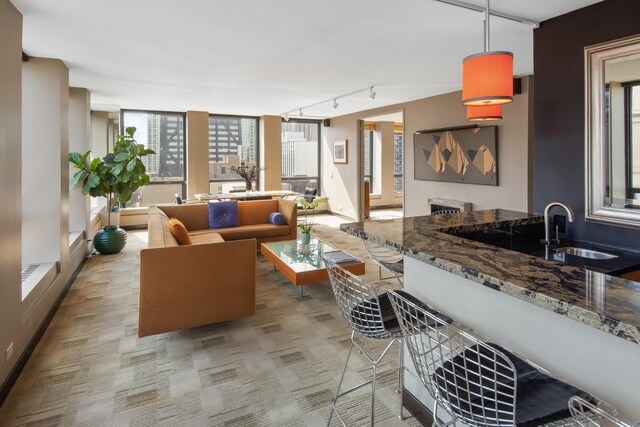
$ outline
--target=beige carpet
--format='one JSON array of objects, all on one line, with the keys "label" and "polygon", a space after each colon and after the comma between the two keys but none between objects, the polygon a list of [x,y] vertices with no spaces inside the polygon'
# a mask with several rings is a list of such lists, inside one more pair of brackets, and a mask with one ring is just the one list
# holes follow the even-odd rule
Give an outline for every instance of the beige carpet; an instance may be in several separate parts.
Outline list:
[{"label": "beige carpet", "polygon": [[[146,244],[146,231],[130,231],[128,245],[121,254],[109,256],[93,256],[87,261],[6,401],[0,409],[0,426],[272,426],[325,425],[329,411],[329,406],[348,348],[350,331],[338,313],[329,283],[306,286],[304,299],[300,300],[296,289],[262,256],[258,256],[256,316],[250,318],[139,339],[137,335],[137,306],[139,275],[139,252]],[[393,378],[379,383],[377,405],[377,425],[418,425],[412,418],[402,422],[397,419],[399,400]],[[369,412],[369,389],[363,389],[338,403],[349,425],[367,425]],[[360,240],[330,227],[317,225],[316,236],[363,259],[366,257]],[[346,381],[347,386],[359,383],[371,372],[358,354],[354,353]],[[377,278],[377,268],[368,263],[366,277]],[[389,366],[395,366],[398,354],[394,352],[388,360]]]}]

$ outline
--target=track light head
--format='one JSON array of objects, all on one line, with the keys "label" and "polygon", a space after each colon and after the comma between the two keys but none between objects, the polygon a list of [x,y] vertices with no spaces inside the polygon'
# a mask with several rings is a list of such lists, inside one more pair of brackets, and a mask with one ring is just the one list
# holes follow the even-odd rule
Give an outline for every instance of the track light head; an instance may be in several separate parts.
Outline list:
[{"label": "track light head", "polygon": [[374,89],[374,86],[371,86],[369,90],[369,98],[372,100],[374,100],[376,96],[376,92],[372,89]]},{"label": "track light head", "polygon": [[303,117],[303,110],[301,109],[299,109],[299,117]]},{"label": "track light head", "polygon": [[333,109],[337,109],[339,105],[337,102],[337,99],[334,99],[333,106],[332,104]]},{"label": "track light head", "polygon": [[284,116],[284,120],[287,121],[289,121],[289,113],[286,113]]}]

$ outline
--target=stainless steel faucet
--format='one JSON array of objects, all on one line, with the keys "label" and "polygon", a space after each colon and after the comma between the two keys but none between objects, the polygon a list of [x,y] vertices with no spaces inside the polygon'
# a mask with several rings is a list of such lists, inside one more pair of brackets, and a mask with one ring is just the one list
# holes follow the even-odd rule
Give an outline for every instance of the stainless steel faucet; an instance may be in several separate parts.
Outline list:
[{"label": "stainless steel faucet", "polygon": [[551,245],[555,245],[559,244],[559,240],[557,234],[555,239],[551,239],[550,232],[551,227],[550,222],[550,212],[553,207],[558,206],[563,208],[567,213],[569,223],[574,221],[574,214],[571,208],[563,203],[559,202],[550,202],[546,207],[544,211],[545,233],[545,237],[542,243],[548,246]]}]

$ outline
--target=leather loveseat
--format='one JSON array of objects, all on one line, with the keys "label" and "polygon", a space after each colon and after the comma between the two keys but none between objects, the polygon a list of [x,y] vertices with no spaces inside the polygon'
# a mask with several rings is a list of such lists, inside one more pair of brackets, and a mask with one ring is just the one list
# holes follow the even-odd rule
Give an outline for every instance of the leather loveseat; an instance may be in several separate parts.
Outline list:
[{"label": "leather loveseat", "polygon": [[[230,320],[255,315],[255,281],[256,251],[262,241],[293,240],[297,235],[297,212],[295,202],[283,200],[238,201],[239,227],[208,229],[208,206],[204,203],[149,207],[148,236],[148,247],[142,250],[140,256],[140,285],[138,331],[140,337]],[[177,218],[184,224],[192,241],[192,245],[179,245],[168,226],[170,217]],[[271,212],[280,212],[287,222],[282,226],[270,224],[268,218]]]}]

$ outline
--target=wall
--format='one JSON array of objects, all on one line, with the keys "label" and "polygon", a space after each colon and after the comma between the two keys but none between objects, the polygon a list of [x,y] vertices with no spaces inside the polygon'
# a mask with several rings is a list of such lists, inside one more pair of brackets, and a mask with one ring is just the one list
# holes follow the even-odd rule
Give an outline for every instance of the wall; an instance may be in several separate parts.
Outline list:
[{"label": "wall", "polygon": [[636,0],[608,0],[544,22],[534,33],[534,58],[536,81],[534,100],[535,113],[534,136],[534,209],[540,213],[550,201],[559,200],[565,202],[573,208],[577,218],[569,227],[570,234],[576,239],[617,246],[637,249],[640,230],[635,230],[585,222],[585,175],[584,160],[585,152],[584,47],[595,44],[639,33],[640,2]]},{"label": "wall", "polygon": [[[81,88],[70,88],[69,93],[69,152],[78,152],[82,154],[89,150],[91,137],[90,93],[87,89]],[[87,230],[89,226],[88,213],[90,209],[89,197],[81,194],[81,186],[76,186],[69,190],[69,228],[70,232]],[[72,177],[77,170],[71,163],[68,163],[69,177]]]},{"label": "wall", "polygon": [[[35,58],[26,63],[22,63],[22,15],[6,0],[0,0],[0,136],[0,198],[5,201],[0,212],[0,382],[0,402],[4,397],[15,377],[12,373],[32,347],[32,342],[70,283],[70,279],[86,255],[86,246],[79,244],[70,249],[68,241],[69,227],[68,196],[69,104],[68,70],[61,61]],[[37,261],[43,256],[53,266],[41,280],[31,280],[35,273],[26,281],[38,282],[23,299],[21,274],[23,253]],[[56,235],[39,241],[51,250],[43,255],[32,241],[28,232],[23,236],[24,225],[32,219],[44,220],[43,212]],[[26,192],[29,200],[24,204],[23,191],[38,182],[42,185]],[[45,205],[31,204],[33,200]],[[7,350],[13,348],[12,354]]]},{"label": "wall", "polygon": [[[358,145],[358,119],[391,112],[404,111],[404,210],[407,217],[427,214],[427,199],[433,197],[472,202],[475,209],[503,208],[529,212],[531,205],[531,186],[532,182],[530,164],[530,89],[533,79],[525,76],[522,80],[522,94],[514,96],[514,102],[504,106],[503,120],[498,122],[498,160],[499,186],[489,186],[415,180],[413,170],[413,134],[420,130],[468,125],[465,110],[461,103],[461,92],[455,92],[373,110],[332,118],[330,128],[325,128],[323,135],[323,170],[323,193],[329,197],[332,211],[356,218],[360,213],[359,200],[361,190],[357,161],[360,149]],[[349,139],[349,165],[332,165],[330,148],[334,140]]]},{"label": "wall", "polygon": [[28,167],[22,167],[22,200],[23,266],[44,261],[51,262],[59,260],[64,249],[68,247],[68,222],[63,225],[62,215],[67,212],[68,192],[68,165],[66,161],[68,150],[68,123],[69,100],[68,69],[60,60],[33,58],[23,64],[22,107],[23,124],[22,137],[22,159]]},{"label": "wall", "polygon": [[0,289],[0,385],[7,378],[16,360],[16,354],[7,362],[5,358],[5,351],[16,338],[15,328],[20,324],[21,310],[21,172],[21,151],[22,101],[21,88],[22,84],[21,69],[22,29],[22,16],[8,0],[0,0],[0,130],[0,199],[4,201],[0,214]]},{"label": "wall", "polygon": [[[361,211],[360,202],[362,191],[362,186],[359,181],[359,164],[361,148],[358,143],[359,142],[358,133],[359,129],[358,120],[361,115],[357,114],[352,114],[331,119],[331,127],[322,127],[321,138],[321,177],[322,195],[329,198],[328,204],[331,211],[354,219],[358,218]],[[333,164],[333,142],[347,139],[347,151],[348,164]]]}]

